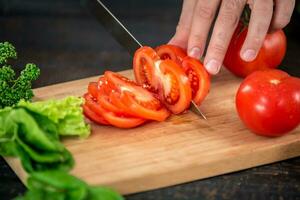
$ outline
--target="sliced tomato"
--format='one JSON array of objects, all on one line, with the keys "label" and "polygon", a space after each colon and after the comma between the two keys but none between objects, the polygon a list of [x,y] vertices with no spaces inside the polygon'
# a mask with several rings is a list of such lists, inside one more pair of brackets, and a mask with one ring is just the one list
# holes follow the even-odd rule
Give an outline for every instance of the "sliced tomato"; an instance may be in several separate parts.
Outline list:
[{"label": "sliced tomato", "polygon": [[201,103],[207,95],[210,89],[210,76],[206,70],[203,65],[199,60],[190,57],[186,57],[183,59],[182,66],[186,74],[188,77],[191,85],[192,93],[192,97],[194,102],[198,105],[202,104]]},{"label": "sliced tomato", "polygon": [[144,88],[141,87],[132,81],[123,76],[116,73],[110,72],[105,72],[105,76],[111,88],[114,88],[115,92],[111,97],[112,102],[118,107],[123,110],[127,113],[137,117],[139,117],[152,120],[161,121],[165,120],[169,115],[169,113],[163,106],[157,98],[155,98],[153,94]]},{"label": "sliced tomato", "polygon": [[170,114],[170,112],[166,109],[163,107],[157,110],[151,109],[152,108],[148,108],[138,103],[135,99],[135,97],[132,93],[125,91],[123,95],[122,93],[121,100],[126,107],[131,110],[131,114],[132,113],[136,116],[152,120],[160,121],[164,121]]},{"label": "sliced tomato", "polygon": [[136,51],[133,60],[133,68],[136,81],[138,84],[143,86],[143,87],[148,89],[153,92],[155,91],[153,87],[151,87],[155,84],[152,82],[155,75],[153,69],[154,63],[160,59],[156,52],[151,48],[146,46],[142,47]]},{"label": "sliced tomato", "polygon": [[171,60],[164,60],[159,63],[157,63],[155,68],[158,88],[159,88],[159,95],[161,100],[164,104],[172,113],[177,114],[181,113],[189,108],[192,97],[192,92],[189,80],[181,67],[175,62]]},{"label": "sliced tomato", "polygon": [[90,82],[88,85],[88,92],[93,98],[97,98],[98,96],[99,91],[98,87],[98,83],[96,82]]},{"label": "sliced tomato", "polygon": [[[150,85],[149,88],[153,89],[159,96],[160,99],[164,104],[171,112],[176,114],[180,113],[184,111],[189,107],[191,99],[192,94],[189,81],[179,63],[170,59],[163,60],[159,59],[155,56],[155,51],[149,47],[141,47],[135,54],[135,59],[141,58],[145,55],[144,51],[149,52],[150,56],[146,57],[150,59],[154,57],[154,60],[147,62],[146,69],[148,70],[143,70],[145,67],[142,62],[138,62],[137,60],[134,60],[134,66],[135,76],[138,83],[142,85]],[[177,59],[177,53],[172,49],[176,49],[183,54],[183,52],[178,48],[169,45],[160,47],[162,55],[167,53],[172,54],[169,58]],[[149,71],[152,74],[149,77]]]},{"label": "sliced tomato", "polygon": [[185,57],[187,56],[186,51],[179,47],[174,45],[166,44],[167,45],[162,45],[156,48],[156,51],[161,60],[170,59],[176,62],[181,65],[182,62]]},{"label": "sliced tomato", "polygon": [[105,109],[100,106],[101,105],[96,103],[90,95],[87,95],[85,96],[86,104],[90,109],[91,110],[98,115],[101,116],[108,122],[112,125],[121,128],[132,128],[142,124],[147,121],[144,119],[139,118],[122,116],[115,113],[111,111]]},{"label": "sliced tomato", "polygon": [[123,110],[119,108],[113,104],[112,105],[110,98],[109,100],[109,96],[105,95],[101,95],[101,93],[98,97],[98,101],[97,101],[100,105],[102,107],[106,110],[117,113],[118,114],[124,114]]},{"label": "sliced tomato", "polygon": [[[109,125],[109,124],[102,116],[97,114],[89,108],[89,107],[86,103],[82,105],[84,115],[89,119],[94,122],[98,123],[99,124],[105,125]],[[92,97],[87,97],[91,95],[87,94],[85,94],[84,97],[86,99],[92,99]]]},{"label": "sliced tomato", "polygon": [[99,93],[107,95],[109,95],[112,90],[113,89],[109,87],[108,82],[104,76],[103,76],[99,78],[98,81],[98,87]]}]

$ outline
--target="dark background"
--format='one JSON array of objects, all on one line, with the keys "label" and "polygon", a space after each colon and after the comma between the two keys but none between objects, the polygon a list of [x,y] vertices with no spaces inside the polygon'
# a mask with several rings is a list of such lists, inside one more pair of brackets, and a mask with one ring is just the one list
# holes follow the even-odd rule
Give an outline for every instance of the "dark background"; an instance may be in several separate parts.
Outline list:
[{"label": "dark background", "polygon": [[[38,64],[42,72],[40,79],[34,83],[34,88],[47,85],[101,74],[107,69],[115,71],[131,68],[131,56],[123,49],[116,42],[88,12],[84,5],[83,1],[67,0],[0,0],[0,41],[9,41],[15,45],[19,54],[19,59],[15,64],[17,72],[24,67],[24,63],[31,62]],[[127,196],[128,200],[167,199],[186,199],[190,200],[197,199],[300,199],[300,157],[290,160],[231,174],[216,177],[190,183]],[[146,45],[155,46],[166,42],[173,36],[180,12],[182,0],[153,0],[149,1],[133,0],[104,0],[106,4],[137,38],[141,42]],[[294,13],[290,24],[285,29],[288,40],[288,47],[286,56],[282,64],[281,68],[296,76],[300,76],[300,4],[297,0],[297,8]],[[6,164],[4,160],[0,157],[0,199],[9,199],[23,193],[26,189]]]}]

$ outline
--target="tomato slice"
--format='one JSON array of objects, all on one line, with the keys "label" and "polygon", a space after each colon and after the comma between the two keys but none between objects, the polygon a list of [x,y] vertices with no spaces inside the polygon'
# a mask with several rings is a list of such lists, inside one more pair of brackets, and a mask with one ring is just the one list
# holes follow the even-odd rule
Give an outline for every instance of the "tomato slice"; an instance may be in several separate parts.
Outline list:
[{"label": "tomato slice", "polygon": [[[89,108],[87,104],[86,103],[82,105],[84,115],[89,119],[94,122],[95,122],[99,124],[105,125],[109,125],[109,124],[102,116],[97,114]],[[87,95],[90,96],[89,94],[85,94],[84,96],[86,100],[87,96],[86,98]]]},{"label": "tomato slice", "polygon": [[135,99],[134,94],[133,94],[129,92],[125,91],[123,95],[122,93],[121,100],[127,108],[131,110],[131,114],[132,112],[135,116],[144,118],[152,120],[160,121],[164,121],[170,114],[168,110],[163,107],[158,110],[154,110],[150,108],[148,108],[138,103]]},{"label": "tomato slice", "polygon": [[[178,63],[178,62],[168,59],[165,60],[157,59],[158,55],[156,54],[154,50],[149,47],[141,47],[135,54],[134,66],[135,76],[138,83],[142,85],[148,85],[148,87],[154,90],[158,94],[160,99],[164,104],[172,113],[176,114],[180,113],[184,111],[189,107],[191,99],[192,94],[190,84],[188,79],[184,71]],[[179,47],[171,46],[167,46],[161,46],[160,49],[162,55],[167,55],[166,51],[171,55],[170,58],[177,58],[176,52],[181,52],[183,55],[183,50],[181,51]],[[143,63],[139,59],[146,56],[144,52],[148,52],[148,56],[147,64],[143,65]],[[148,61],[148,60],[154,58],[152,61]],[[177,51],[172,50],[177,48]],[[143,70],[146,68],[148,70]],[[151,76],[148,74],[151,73]]]},{"label": "tomato slice", "polygon": [[111,88],[114,88],[115,92],[110,97],[113,103],[119,108],[123,110],[127,113],[136,117],[138,117],[152,120],[161,121],[165,120],[169,115],[169,113],[163,106],[157,98],[155,98],[153,94],[144,88],[141,87],[132,81],[123,76],[116,73],[110,72],[105,72],[105,76]]},{"label": "tomato slice", "polygon": [[103,76],[99,78],[98,81],[98,87],[99,93],[107,95],[109,95],[112,90],[113,89],[109,87],[108,82],[104,76]]},{"label": "tomato slice", "polygon": [[156,52],[151,48],[146,46],[145,46],[143,47],[142,47],[136,51],[133,60],[133,66],[135,78],[137,83],[147,89],[153,92],[155,92],[155,90],[152,86],[155,84],[152,82],[155,75],[153,69],[154,63],[160,59]]},{"label": "tomato slice", "polygon": [[182,66],[186,74],[188,77],[191,85],[192,93],[192,97],[194,102],[199,106],[207,95],[210,89],[210,76],[206,70],[201,62],[196,59],[190,57],[186,57],[183,59]]},{"label": "tomato slice", "polygon": [[174,61],[178,63],[177,64],[181,65],[182,62],[185,57],[187,56],[186,51],[179,47],[174,45],[166,44],[167,45],[162,45],[156,48],[156,51],[161,60],[170,59]]},{"label": "tomato slice", "polygon": [[163,45],[156,48],[157,53],[160,57],[162,59],[170,59],[176,62],[182,66],[185,72],[185,73],[188,77],[191,84],[193,101],[198,105],[202,104],[201,103],[207,95],[209,91],[210,87],[210,77],[209,75],[203,66],[203,64],[199,61],[186,55],[185,51],[181,48],[177,46],[171,45]]},{"label": "tomato slice", "polygon": [[98,96],[99,89],[98,88],[98,83],[96,82],[90,82],[88,85],[88,92],[93,98],[97,98]]},{"label": "tomato slice", "polygon": [[107,95],[103,95],[99,94],[98,99],[98,101],[97,101],[100,105],[102,107],[106,110],[117,113],[118,114],[122,114],[124,113],[122,109],[118,108],[118,107],[111,103],[111,101]]},{"label": "tomato slice", "polygon": [[86,104],[90,109],[91,110],[98,115],[102,116],[104,119],[112,125],[116,127],[123,128],[132,128],[138,126],[142,124],[147,121],[145,119],[130,117],[122,116],[115,113],[111,111],[105,109],[98,104],[93,99],[90,95],[85,95]]},{"label": "tomato slice", "polygon": [[192,97],[192,92],[191,88],[190,83],[182,68],[175,62],[171,60],[164,60],[159,63],[156,63],[155,69],[156,73],[156,77],[158,82],[159,94],[161,100],[164,104],[172,113],[177,114],[181,113],[187,109],[190,105]]}]

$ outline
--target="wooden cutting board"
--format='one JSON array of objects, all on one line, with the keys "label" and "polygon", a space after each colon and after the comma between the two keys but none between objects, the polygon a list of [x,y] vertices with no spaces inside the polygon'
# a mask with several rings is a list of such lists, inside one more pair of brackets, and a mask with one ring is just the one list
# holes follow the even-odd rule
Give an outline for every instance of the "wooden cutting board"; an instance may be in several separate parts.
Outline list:
[{"label": "wooden cutting board", "polygon": [[[123,194],[133,193],[172,185],[205,178],[295,157],[300,155],[300,127],[284,137],[274,138],[266,138],[255,135],[247,130],[240,121],[235,110],[234,97],[241,80],[224,70],[213,79],[211,91],[201,108],[209,120],[204,120],[190,111],[185,114],[173,116],[163,123],[152,122],[137,128],[126,130],[92,124],[92,134],[88,139],[82,140],[74,138],[63,140],[66,146],[74,156],[76,164],[71,173],[91,184],[111,186]],[[45,100],[51,98],[62,98],[69,95],[79,96],[85,93],[88,82],[97,80],[97,77],[84,79],[40,88],[35,90],[35,100]],[[6,160],[23,182],[26,176],[17,158],[6,158]],[[132,79],[132,71],[125,71],[121,73]]]}]

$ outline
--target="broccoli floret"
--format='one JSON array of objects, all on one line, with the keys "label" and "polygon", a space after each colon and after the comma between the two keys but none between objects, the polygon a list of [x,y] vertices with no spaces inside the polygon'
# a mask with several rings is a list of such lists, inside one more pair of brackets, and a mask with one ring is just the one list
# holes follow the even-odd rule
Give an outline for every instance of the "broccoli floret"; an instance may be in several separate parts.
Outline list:
[{"label": "broccoli floret", "polygon": [[2,67],[0,66],[0,108],[8,106],[12,106],[18,103],[22,99],[26,100],[30,100],[33,96],[33,92],[31,88],[32,86],[32,81],[36,80],[40,74],[40,69],[34,64],[30,63],[25,66],[25,69],[21,71],[20,75],[16,80],[15,73],[11,66],[7,64],[8,58],[16,58],[16,54],[15,49],[9,42],[5,42],[0,44],[0,65],[3,65]]},{"label": "broccoli floret", "polygon": [[8,42],[3,42],[5,43],[0,43],[0,65],[2,65],[8,62],[8,59],[15,59],[17,58],[17,54],[15,50],[15,47],[11,44]]}]

